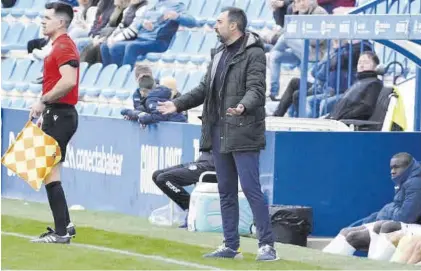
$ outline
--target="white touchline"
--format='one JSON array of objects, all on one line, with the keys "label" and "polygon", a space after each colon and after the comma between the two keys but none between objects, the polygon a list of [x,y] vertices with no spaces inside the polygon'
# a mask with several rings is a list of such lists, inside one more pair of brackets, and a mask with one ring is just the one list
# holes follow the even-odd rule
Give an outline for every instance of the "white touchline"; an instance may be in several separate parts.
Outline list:
[{"label": "white touchline", "polygon": [[[167,258],[160,256],[152,255],[148,255],[122,250],[105,247],[86,244],[76,243],[72,243],[69,245],[84,248],[114,253],[131,256],[138,257],[155,260],[173,264],[185,266],[194,268],[210,270],[224,270],[215,267],[184,261]],[[3,235],[18,237],[28,239],[32,239],[36,237],[17,233],[7,232],[2,232],[0,233]]]}]

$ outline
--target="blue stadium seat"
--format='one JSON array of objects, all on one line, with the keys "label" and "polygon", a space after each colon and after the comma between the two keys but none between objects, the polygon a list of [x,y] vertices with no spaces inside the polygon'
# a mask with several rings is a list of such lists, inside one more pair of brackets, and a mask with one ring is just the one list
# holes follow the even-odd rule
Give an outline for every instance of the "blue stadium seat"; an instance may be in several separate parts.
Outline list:
[{"label": "blue stadium seat", "polygon": [[223,0],[220,4],[219,8],[217,9],[217,13],[219,13],[220,12],[222,8],[230,6],[234,6],[235,4],[235,0]]},{"label": "blue stadium seat", "polygon": [[98,97],[100,94],[102,89],[107,88],[110,84],[113,79],[114,76],[118,67],[116,64],[110,64],[103,68],[95,84],[91,87],[86,88],[86,93],[84,94],[88,97]]},{"label": "blue stadium seat", "polygon": [[133,68],[133,70],[129,75],[126,82],[122,88],[121,89],[117,89],[116,92],[115,96],[118,100],[123,101],[129,98],[130,94],[134,92],[137,89],[138,85],[138,84],[135,77],[135,71]]},{"label": "blue stadium seat", "polygon": [[82,108],[81,114],[84,115],[95,115],[97,111],[97,105],[94,103],[85,103]]},{"label": "blue stadium seat", "polygon": [[161,70],[159,74],[159,78],[162,78],[168,76],[174,76],[174,70],[171,68],[165,68],[161,69]]},{"label": "blue stadium seat", "polygon": [[202,10],[202,11],[196,19],[200,22],[201,25],[206,23],[211,26],[213,26],[215,23],[215,18],[217,14],[217,9],[219,6],[220,0],[214,0],[212,1],[205,1],[205,4]]},{"label": "blue stadium seat", "polygon": [[3,59],[1,63],[1,76],[2,82],[9,79],[11,76],[15,68],[16,64],[16,59],[12,58],[5,58],[7,59]]},{"label": "blue stadium seat", "polygon": [[10,50],[26,50],[28,41],[32,40],[38,37],[40,28],[38,24],[33,23],[28,25],[27,25],[25,29],[20,37],[18,42],[10,47]]},{"label": "blue stadium seat", "polygon": [[185,7],[187,10],[190,4],[191,0],[181,0],[181,3],[182,1],[185,5]]},{"label": "blue stadium seat", "polygon": [[158,66],[153,66],[151,67],[152,73],[154,78],[160,78],[160,76],[161,68]]},{"label": "blue stadium seat", "polygon": [[184,69],[180,70],[176,70],[174,75],[177,83],[177,90],[181,93],[183,93],[185,86],[189,76],[189,74],[188,70]]},{"label": "blue stadium seat", "polygon": [[1,107],[3,108],[7,108],[11,106],[11,99],[7,97],[2,97],[1,100]]},{"label": "blue stadium seat", "polygon": [[93,87],[98,78],[100,72],[103,66],[103,64],[101,63],[96,63],[89,67],[80,84],[79,91],[79,97],[83,97],[84,96],[86,92],[86,88]]},{"label": "blue stadium seat", "polygon": [[12,99],[12,101],[10,107],[13,108],[20,109],[24,109],[26,105],[26,101],[22,98],[15,98],[17,99]]},{"label": "blue stadium seat", "polygon": [[272,9],[267,1],[265,3],[262,8],[261,12],[259,15],[259,17],[252,20],[250,20],[249,24],[252,28],[259,29],[263,28],[265,25],[270,28],[274,27],[273,26],[273,18]]},{"label": "blue stadium seat", "polygon": [[206,34],[204,41],[200,49],[197,54],[191,56],[191,57],[190,61],[195,64],[198,65],[202,65],[205,61],[210,60],[210,55],[211,49],[216,48],[218,43],[218,40],[216,35],[214,32],[210,32]]},{"label": "blue stadium seat", "polygon": [[250,0],[235,0],[235,6],[242,9],[247,13],[248,8],[250,4]]},{"label": "blue stadium seat", "polygon": [[76,109],[79,114],[81,114],[83,107],[83,102],[78,102],[75,106]]},{"label": "blue stadium seat", "polygon": [[110,112],[110,117],[122,119],[124,117],[121,114],[121,110],[124,108],[120,106],[115,106],[117,107],[112,107],[111,114]]},{"label": "blue stadium seat", "polygon": [[82,62],[81,64],[80,62],[79,71],[79,85],[83,79],[85,75],[89,64],[86,62]]},{"label": "blue stadium seat", "polygon": [[190,31],[178,31],[176,34],[175,38],[168,50],[164,53],[149,53],[146,55],[146,59],[152,62],[154,62],[158,61],[162,58],[164,62],[174,62],[176,54],[179,53],[183,52],[190,38]]},{"label": "blue stadium seat", "polygon": [[1,8],[1,16],[3,17],[8,15],[9,14],[10,14],[15,17],[20,17],[24,15],[26,9],[28,9],[33,6],[34,0],[17,0],[14,6],[10,8]]},{"label": "blue stadium seat", "polygon": [[248,21],[250,21],[257,20],[262,12],[265,5],[265,1],[257,0],[251,0],[251,2],[248,8],[247,15]]},{"label": "blue stadium seat", "polygon": [[116,90],[122,88],[123,86],[126,82],[128,76],[129,76],[131,68],[131,65],[125,65],[121,67],[116,71],[116,72],[113,79],[108,87],[104,88],[101,92],[101,96],[105,97],[105,98],[109,99],[115,96],[116,92]]},{"label": "blue stadium seat", "polygon": [[197,54],[199,50],[203,43],[205,34],[201,31],[196,31],[191,33],[190,39],[185,49],[184,53],[178,54],[177,53],[176,58],[177,62],[184,63],[188,63],[186,62],[190,61],[191,55]]},{"label": "blue stadium seat", "polygon": [[24,26],[22,23],[18,22],[11,25],[10,26],[6,36],[2,41],[1,48],[2,54],[9,52],[11,47],[13,47],[13,45],[17,44],[24,30]]},{"label": "blue stadium seat", "polygon": [[194,17],[198,17],[201,12],[204,6],[204,4],[206,0],[194,0],[193,2],[192,0],[188,9],[188,13]]},{"label": "blue stadium seat", "polygon": [[29,9],[25,10],[25,16],[31,19],[33,19],[38,16],[42,15],[42,10],[43,12],[45,4],[47,1],[45,0],[36,0],[31,8],[32,9]]},{"label": "blue stadium seat", "polygon": [[31,60],[29,59],[18,59],[17,62],[16,66],[12,74],[8,80],[2,81],[2,89],[5,91],[12,91],[15,87],[16,83],[21,82],[23,81],[26,76],[26,75],[31,64]]},{"label": "blue stadium seat", "polygon": [[23,81],[17,82],[15,85],[15,90],[21,93],[26,91],[29,87],[30,83],[39,77],[42,76],[43,65],[43,61],[34,61],[29,68],[29,69],[26,76]]},{"label": "blue stadium seat", "polygon": [[183,94],[190,91],[199,85],[199,84],[201,80],[204,75],[204,72],[202,71],[194,71],[190,73],[184,89],[184,93],[181,94]]},{"label": "blue stadium seat", "polygon": [[108,117],[110,116],[112,109],[108,104],[102,104],[104,105],[99,105],[97,109],[96,114],[97,116]]},{"label": "blue stadium seat", "polygon": [[3,41],[9,29],[9,24],[6,22],[4,20],[1,24],[1,37],[2,41]]},{"label": "blue stadium seat", "polygon": [[413,2],[412,0],[411,7],[411,14],[421,14],[421,1],[414,0]]}]

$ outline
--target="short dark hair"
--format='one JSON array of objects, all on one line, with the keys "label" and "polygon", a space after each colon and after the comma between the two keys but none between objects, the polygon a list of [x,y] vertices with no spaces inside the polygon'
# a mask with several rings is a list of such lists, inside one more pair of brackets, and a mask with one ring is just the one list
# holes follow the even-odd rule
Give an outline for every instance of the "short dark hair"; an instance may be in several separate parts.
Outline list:
[{"label": "short dark hair", "polygon": [[56,15],[57,14],[62,15],[66,15],[69,19],[69,21],[67,23],[67,28],[73,20],[74,14],[72,6],[64,2],[58,1],[55,2],[50,2],[45,5],[45,9],[53,9]]},{"label": "short dark hair", "polygon": [[407,167],[412,163],[413,159],[412,155],[409,155],[411,154],[404,152],[399,153],[395,154],[392,158],[398,159],[402,159],[403,165],[405,167]]},{"label": "short dark hair", "polygon": [[134,69],[135,69],[135,76],[136,80],[139,80],[140,75],[144,75],[142,77],[146,75],[151,75],[153,74],[152,70],[149,66],[145,65],[137,64],[139,65],[136,65]]},{"label": "short dark hair", "polygon": [[145,89],[149,90],[153,89],[155,85],[155,81],[153,77],[150,75],[144,75],[139,81],[139,88],[140,90]]},{"label": "short dark hair", "polygon": [[245,33],[246,29],[248,23],[246,13],[241,8],[233,7],[225,7],[221,9],[221,12],[225,12],[228,11],[228,17],[230,22],[235,22],[237,25],[238,30],[239,30],[243,33]]},{"label": "short dark hair", "polygon": [[379,65],[380,63],[379,57],[372,51],[364,51],[361,55],[361,56],[365,55],[369,57],[376,65]]}]

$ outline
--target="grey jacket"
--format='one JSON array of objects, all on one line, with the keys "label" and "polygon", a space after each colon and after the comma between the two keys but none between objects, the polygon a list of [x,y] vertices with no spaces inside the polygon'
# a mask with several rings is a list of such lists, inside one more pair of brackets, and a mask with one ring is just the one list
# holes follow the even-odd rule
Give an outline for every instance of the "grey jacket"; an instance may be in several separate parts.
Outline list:
[{"label": "grey jacket", "polygon": [[[221,99],[220,108],[215,109],[216,102],[213,97],[212,92],[215,73],[223,51],[224,45],[214,50],[211,55],[212,59],[207,72],[199,85],[191,91],[174,100],[174,104],[179,112],[198,106],[203,103],[202,122],[202,133],[200,147],[202,151],[211,150],[212,146],[211,134],[212,132],[212,126],[216,124],[220,126],[221,146],[220,153],[227,153],[237,151],[259,151],[265,147],[265,98],[266,84],[265,80],[266,76],[266,59],[264,51],[263,43],[258,35],[248,31],[242,45],[237,54],[233,57],[226,70],[226,75],[222,83],[223,87],[217,93]],[[243,104],[245,108],[245,112],[240,116],[230,116],[226,115],[227,108],[235,107],[239,104]],[[218,121],[215,116],[221,116]],[[214,111],[219,109],[219,113]]]}]

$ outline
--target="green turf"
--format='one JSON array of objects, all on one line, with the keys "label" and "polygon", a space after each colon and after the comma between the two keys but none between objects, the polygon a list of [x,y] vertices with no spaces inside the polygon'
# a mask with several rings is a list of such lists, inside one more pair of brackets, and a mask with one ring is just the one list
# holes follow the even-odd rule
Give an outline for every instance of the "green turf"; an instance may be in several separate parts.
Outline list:
[{"label": "green turf", "polygon": [[[78,230],[82,226],[94,229],[103,230],[120,234],[128,234],[144,236],[196,246],[207,252],[214,248],[222,242],[222,233],[216,233],[190,232],[189,231],[168,227],[161,227],[150,224],[147,219],[141,217],[109,212],[101,212],[89,210],[71,211],[71,217]],[[420,270],[420,267],[409,265],[405,265],[381,261],[376,261],[365,258],[344,256],[328,254],[318,250],[283,244],[276,242],[276,247],[279,256],[283,259],[293,262],[305,263],[311,266],[319,266],[325,269],[369,270]],[[1,210],[3,215],[7,215],[15,217],[28,218],[43,222],[43,225],[52,225],[52,219],[50,210],[48,204],[3,198],[1,200]],[[241,238],[241,250],[250,254],[254,258],[257,240],[250,238]],[[79,233],[77,241],[83,238]]]},{"label": "green turf", "polygon": [[132,257],[118,254],[71,246],[63,245],[41,244],[33,244],[22,238],[2,235],[2,253],[1,257],[2,261],[2,269],[35,270],[50,270],[54,269],[65,270],[110,270],[118,268],[123,270],[148,270],[153,269],[157,270],[172,269],[177,269],[181,270],[188,269],[188,267],[172,265],[172,264],[136,257]]},{"label": "green turf", "polygon": [[[242,270],[249,269],[258,270],[271,269],[301,269],[299,270],[322,269],[316,266],[299,262],[295,262],[282,260],[274,262],[264,263],[259,263],[254,260],[255,255],[248,253],[244,253],[245,259],[241,260],[202,259],[202,255],[210,250],[206,248],[166,240],[135,235],[124,234],[83,227],[77,227],[78,235],[75,241],[79,243],[95,245],[135,252],[143,254],[158,255],[170,258],[196,263],[213,266],[225,269],[238,269]],[[44,230],[45,224],[38,221],[2,215],[2,231],[19,233],[27,235],[37,235]],[[11,255],[10,260],[6,258],[5,266],[12,262],[17,264],[21,261],[12,256],[18,251],[22,254],[33,255],[33,251],[39,251],[38,244],[34,250],[34,245],[25,240],[23,242],[12,246],[10,253],[8,243],[2,246],[2,250],[7,255]],[[101,261],[102,257],[93,255],[84,259],[87,264],[86,270],[94,263]],[[63,269],[68,267],[55,261],[51,265],[42,267],[44,269]],[[108,267],[112,269],[131,269],[126,265],[119,265],[117,263]],[[143,265],[141,266],[147,269],[155,269],[153,261],[149,266]],[[30,258],[34,265],[39,257]],[[17,265],[15,267],[22,270],[26,267]],[[78,266],[84,266],[81,261]],[[76,250],[80,248],[72,248]]]}]

